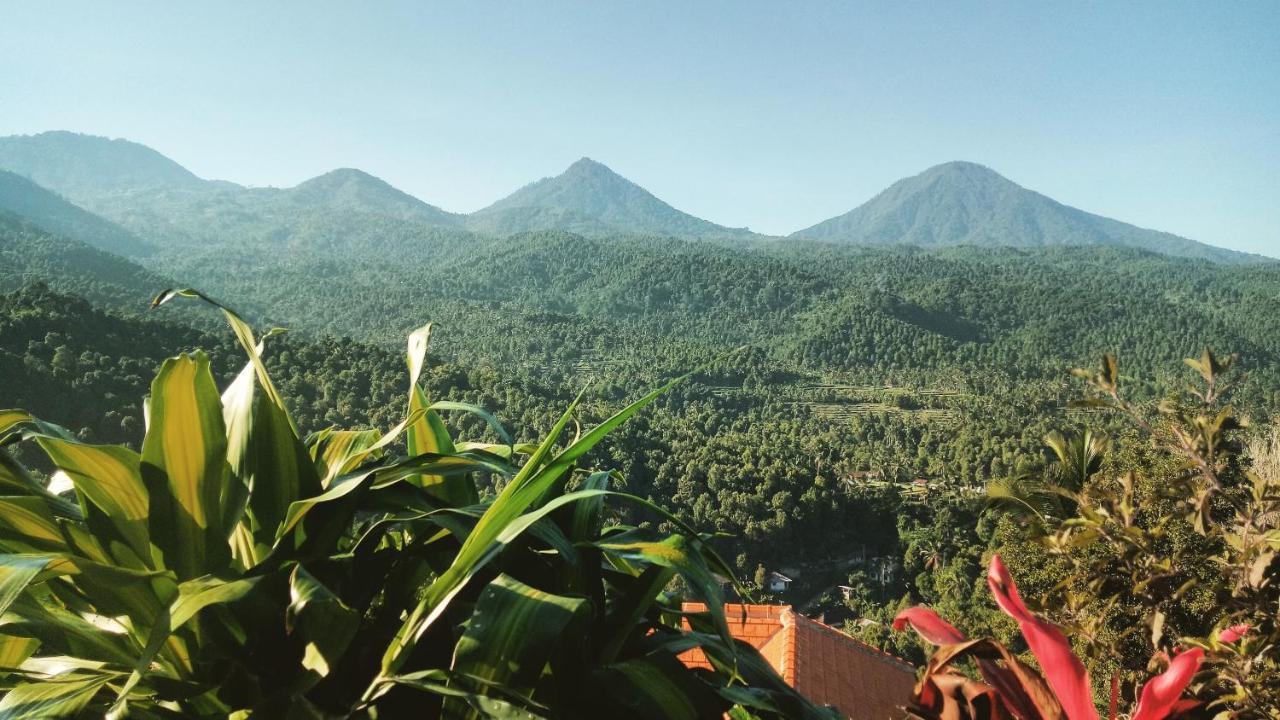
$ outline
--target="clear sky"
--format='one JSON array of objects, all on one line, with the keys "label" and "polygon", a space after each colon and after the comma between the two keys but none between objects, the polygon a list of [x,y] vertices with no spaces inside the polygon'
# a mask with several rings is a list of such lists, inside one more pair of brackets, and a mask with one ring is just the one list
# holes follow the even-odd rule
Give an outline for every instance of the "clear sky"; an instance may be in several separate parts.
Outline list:
[{"label": "clear sky", "polygon": [[580,2],[364,3],[360,2],[54,3],[33,1],[0,4],[0,135],[64,129],[131,139],[156,148],[202,176],[258,185],[291,185],[338,166],[358,167],[449,211],[472,211],[585,155],[605,163],[682,210],[724,224],[783,234],[850,210],[895,180],[949,159],[975,160],[1069,205],[1218,245],[1280,256],[1280,2],[930,2]]}]

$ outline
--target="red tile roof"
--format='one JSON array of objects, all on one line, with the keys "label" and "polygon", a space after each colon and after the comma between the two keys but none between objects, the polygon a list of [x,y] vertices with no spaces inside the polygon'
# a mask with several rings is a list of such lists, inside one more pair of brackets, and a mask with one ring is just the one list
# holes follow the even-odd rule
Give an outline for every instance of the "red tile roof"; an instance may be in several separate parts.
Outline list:
[{"label": "red tile roof", "polygon": [[[846,717],[861,720],[886,720],[903,716],[900,707],[910,699],[915,682],[915,668],[908,663],[857,640],[836,629],[794,612],[790,606],[728,604],[725,608],[731,634],[755,647],[789,684],[812,701],[834,706]],[[680,656],[689,667],[711,667],[701,650],[693,649]],[[705,604],[687,603],[682,608],[687,613],[706,611]]]}]

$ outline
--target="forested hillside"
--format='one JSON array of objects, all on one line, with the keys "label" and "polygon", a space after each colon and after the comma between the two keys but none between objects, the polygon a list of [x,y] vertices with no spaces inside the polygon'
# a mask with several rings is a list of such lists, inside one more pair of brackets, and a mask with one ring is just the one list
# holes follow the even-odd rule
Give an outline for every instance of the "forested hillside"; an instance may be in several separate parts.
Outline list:
[{"label": "forested hillside", "polygon": [[[929,527],[935,506],[901,506],[893,485],[922,481],[941,493],[963,493],[1041,459],[1044,434],[1082,422],[1066,405],[1072,395],[1066,371],[1110,350],[1123,356],[1139,390],[1167,377],[1203,344],[1236,351],[1250,374],[1241,385],[1241,405],[1262,420],[1273,410],[1280,389],[1278,313],[1249,311],[1276,307],[1280,276],[1272,266],[1234,268],[1122,250],[980,251],[861,250],[817,245],[801,248],[757,248],[632,238],[601,241],[554,233],[497,241],[415,267],[349,255],[295,259],[271,266],[269,253],[233,254],[220,266],[211,251],[171,255],[170,276],[201,280],[206,291],[264,310],[258,323],[291,327],[266,353],[309,431],[330,423],[385,424],[395,417],[403,375],[397,352],[407,330],[429,320],[437,323],[433,351],[451,395],[489,408],[516,428],[535,430],[550,421],[549,410],[587,386],[587,416],[743,344],[747,349],[721,362],[614,436],[603,451],[634,483],[630,490],[677,508],[696,527],[723,531],[744,575],[760,564],[829,567],[864,544],[875,554],[898,555],[910,534],[894,527],[914,517]],[[144,319],[75,320],[98,310],[55,295],[26,293],[7,301],[28,307],[22,333],[10,326],[3,335],[11,366],[32,374],[22,387],[56,387],[48,416],[108,436],[125,417],[139,419],[136,398],[145,391],[143,367],[187,345],[215,347],[215,368],[230,339],[189,336],[154,324],[168,309]],[[373,343],[325,338],[325,334],[370,338]],[[114,327],[111,342],[92,329]],[[816,584],[844,579],[827,573]]]},{"label": "forested hillside", "polygon": [[0,210],[0,289],[13,290],[28,283],[42,280],[52,282],[62,289],[104,304],[144,308],[149,288],[169,284],[162,276],[126,259],[64,236],[53,234],[10,212]]},{"label": "forested hillside", "polygon": [[79,241],[105,251],[126,256],[146,255],[154,249],[135,235],[113,223],[84,210],[16,173],[0,171],[0,211],[7,211],[31,221],[49,232]]},{"label": "forested hillside", "polygon": [[1224,262],[1252,262],[1258,257],[1210,246],[1183,237],[1142,228],[1072,208],[1020,186],[987,167],[972,162],[953,162],[935,166],[915,176],[900,180],[870,200],[847,213],[794,233],[792,237],[864,244],[890,244],[929,247],[969,245],[984,247],[1034,247],[1050,245],[1094,245],[1134,248],[1184,257],[1204,258]]},{"label": "forested hillside", "polygon": [[[1011,537],[1009,528],[985,518],[979,501],[988,483],[1024,477],[1046,466],[1045,436],[1088,426],[1120,436],[1123,424],[1069,404],[1079,393],[1068,372],[1110,352],[1123,359],[1127,388],[1145,401],[1182,384],[1181,361],[1207,346],[1238,355],[1235,404],[1248,419],[1265,425],[1280,406],[1280,265],[1172,257],[1139,248],[1051,243],[1027,248],[864,246],[795,239],[767,242],[727,236],[698,240],[662,234],[693,219],[626,185],[620,203],[601,208],[574,194],[595,182],[622,183],[592,166],[577,167],[586,182],[531,186],[512,207],[609,230],[586,235],[554,229],[495,236],[357,170],[336,171],[289,189],[248,188],[186,176],[132,145],[112,145],[100,155],[34,159],[1,145],[0,161],[28,162],[27,169],[155,249],[129,261],[59,234],[35,217],[0,216],[0,349],[1,407],[20,406],[96,441],[135,442],[151,377],[160,360],[187,349],[207,349],[218,382],[228,382],[243,359],[214,314],[193,306],[144,311],[148,298],[165,287],[193,286],[239,309],[259,331],[282,325],[290,332],[267,340],[265,361],[304,434],[332,426],[387,428],[404,416],[404,337],[427,321],[436,324],[424,383],[432,395],[489,409],[522,439],[539,438],[580,391],[582,421],[600,420],[625,401],[685,371],[703,369],[594,448],[591,461],[620,470],[630,492],[666,507],[699,531],[710,532],[740,579],[751,582],[761,568],[784,569],[797,580],[785,599],[809,608],[878,621],[908,598],[965,613],[973,602],[983,554]],[[919,649],[874,624],[862,626],[865,638],[910,655]],[[476,416],[445,413],[450,427],[469,437],[493,437]],[[99,188],[93,182],[124,154],[128,171]],[[661,518],[630,505],[619,511],[627,521],[663,524]],[[614,231],[639,213],[659,224]],[[832,595],[837,585],[859,588],[847,602]]]}]

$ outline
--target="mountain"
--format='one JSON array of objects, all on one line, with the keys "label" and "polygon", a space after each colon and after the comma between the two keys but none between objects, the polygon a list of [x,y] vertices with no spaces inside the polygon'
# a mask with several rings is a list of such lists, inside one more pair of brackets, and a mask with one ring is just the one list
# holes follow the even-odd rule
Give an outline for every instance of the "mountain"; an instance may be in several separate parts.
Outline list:
[{"label": "mountain", "polygon": [[[7,207],[54,231],[124,255],[141,256],[145,242],[163,249],[215,248],[225,255],[245,247],[372,254],[394,261],[448,245],[472,243],[476,234],[502,237],[525,232],[564,231],[590,237],[645,235],[706,239],[760,239],[747,229],[729,228],[683,213],[600,163],[583,157],[557,176],[541,179],[470,215],[453,214],[418,199],[361,170],[337,169],[291,188],[245,187],[229,182],[202,179],[156,151],[133,142],[57,131],[0,138],[0,166],[123,228],[110,229],[49,200],[13,199],[30,194],[9,177],[0,189],[0,208]],[[1266,261],[1261,257],[1218,248],[1168,233],[1138,227],[1073,208],[1015,184],[987,167],[967,162],[951,162],[899,181],[853,211],[794,233],[790,237],[835,242],[921,246],[1040,247],[1055,245],[1105,245],[1228,263]]]},{"label": "mountain", "polygon": [[357,169],[341,168],[311,179],[284,191],[283,195],[298,206],[323,207],[330,211],[347,212],[376,213],[407,220],[421,221],[444,226],[459,226],[463,217],[445,211],[401,191],[380,179]]},{"label": "mountain", "polygon": [[750,231],[722,226],[679,211],[602,164],[585,157],[572,164],[563,174],[532,183],[470,216],[466,227],[476,232],[503,235],[519,232],[557,229],[592,235],[615,233],[635,233],[690,237],[751,237]]},{"label": "mountain", "polygon": [[79,207],[18,174],[0,170],[0,209],[9,211],[56,235],[61,235],[118,255],[141,256],[149,254],[154,248],[124,228]]},{"label": "mountain", "polygon": [[20,217],[0,209],[0,290],[13,290],[33,282],[44,282],[62,292],[72,293],[116,307],[125,307],[140,311],[146,308],[150,298],[158,291],[174,285],[172,281],[123,258],[70,238],[52,234]]},{"label": "mountain", "polygon": [[950,162],[899,181],[854,210],[795,233],[790,237],[853,243],[913,245],[928,247],[966,245],[985,247],[1029,247],[1053,245],[1105,245],[1140,249],[1175,256],[1208,259],[1221,262],[1245,262],[1263,260],[1257,256],[1214,247],[1172,234],[1142,228],[1066,206],[1036,192],[1024,188],[984,166],[968,162]]},{"label": "mountain", "polygon": [[0,167],[28,178],[40,185],[77,201],[87,196],[114,192],[161,188],[188,188],[200,186],[206,183],[177,163],[149,147],[121,139],[112,139],[63,131],[51,131],[38,134],[0,137]]}]

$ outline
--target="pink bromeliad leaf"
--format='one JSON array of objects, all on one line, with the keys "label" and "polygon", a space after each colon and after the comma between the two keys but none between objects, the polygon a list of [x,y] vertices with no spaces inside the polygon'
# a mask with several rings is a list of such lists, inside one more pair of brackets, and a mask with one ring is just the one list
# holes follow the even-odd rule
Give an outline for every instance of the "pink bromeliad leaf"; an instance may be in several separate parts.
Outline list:
[{"label": "pink bromeliad leaf", "polygon": [[1143,688],[1137,708],[1131,720],[1161,720],[1168,717],[1177,710],[1185,710],[1188,706],[1187,701],[1181,700],[1181,695],[1194,676],[1203,659],[1204,653],[1200,648],[1195,648],[1176,655],[1164,673],[1148,681]]},{"label": "pink bromeliad leaf", "polygon": [[1043,669],[1045,679],[1061,704],[1069,720],[1097,720],[1099,716],[1093,703],[1091,688],[1086,669],[1072,651],[1070,644],[1059,628],[1031,613],[1021,599],[1011,576],[998,555],[993,555],[988,574],[988,584],[1000,608],[1016,620],[1031,651]]},{"label": "pink bromeliad leaf", "polygon": [[1237,624],[1224,629],[1219,634],[1217,639],[1221,642],[1230,644],[1236,642],[1252,630],[1252,626],[1248,624]]},{"label": "pink bromeliad leaf", "polygon": [[908,623],[922,637],[927,641],[935,645],[945,645],[963,642],[966,638],[957,629],[926,606],[914,606],[900,611],[892,622],[892,628],[896,631],[901,631]]}]

